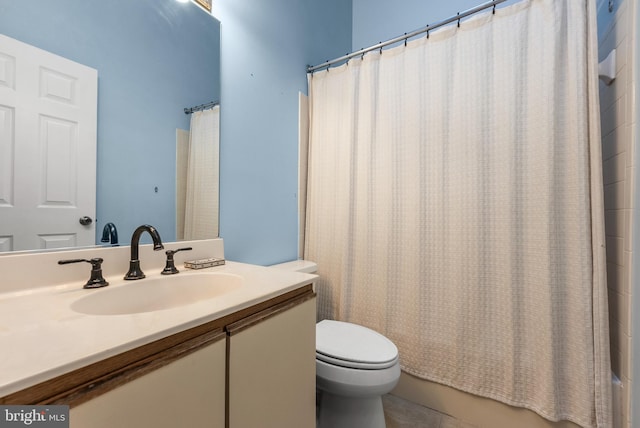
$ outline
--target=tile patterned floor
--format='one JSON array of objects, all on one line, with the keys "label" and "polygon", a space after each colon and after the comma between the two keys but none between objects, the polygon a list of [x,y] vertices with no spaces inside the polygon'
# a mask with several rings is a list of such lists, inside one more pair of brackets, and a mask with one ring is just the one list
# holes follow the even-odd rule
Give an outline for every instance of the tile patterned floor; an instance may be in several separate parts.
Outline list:
[{"label": "tile patterned floor", "polygon": [[383,403],[387,428],[475,428],[474,426],[447,415],[417,404],[415,404],[395,396],[388,394],[383,397]]}]

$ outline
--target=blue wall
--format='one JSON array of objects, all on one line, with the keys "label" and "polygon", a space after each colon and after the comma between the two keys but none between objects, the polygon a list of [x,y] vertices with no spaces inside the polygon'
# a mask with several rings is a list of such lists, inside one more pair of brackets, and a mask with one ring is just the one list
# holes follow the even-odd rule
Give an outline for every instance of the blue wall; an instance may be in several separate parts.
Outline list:
[{"label": "blue wall", "polygon": [[98,70],[99,89],[98,102],[97,223],[99,233],[106,222],[113,221],[117,225],[121,241],[128,242],[135,227],[146,222],[156,226],[165,241],[175,240],[175,128],[189,129],[189,117],[183,113],[182,108],[219,99],[219,22],[191,3],[184,4],[171,0],[55,0],[0,0],[0,33],[60,55]]},{"label": "blue wall", "polygon": [[349,52],[351,44],[351,2],[346,0],[216,0],[214,13],[221,21],[221,86],[223,107],[221,111],[221,202],[220,235],[224,238],[226,257],[231,260],[267,265],[297,258],[298,227],[297,208],[298,92],[307,92],[305,67]]},{"label": "blue wall", "polygon": [[620,7],[621,3],[626,0],[615,0],[613,3],[613,7],[612,11],[609,11],[608,4],[608,0],[596,0],[596,6],[598,34],[598,41],[601,41],[605,31],[609,28],[614,19],[617,12]]}]

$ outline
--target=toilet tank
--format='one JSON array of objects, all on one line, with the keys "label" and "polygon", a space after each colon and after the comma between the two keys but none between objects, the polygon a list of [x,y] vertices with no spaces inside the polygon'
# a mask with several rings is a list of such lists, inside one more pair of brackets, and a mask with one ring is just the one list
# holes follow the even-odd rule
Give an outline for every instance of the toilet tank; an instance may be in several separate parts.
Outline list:
[{"label": "toilet tank", "polygon": [[296,260],[287,262],[273,265],[270,266],[270,267],[292,271],[302,272],[307,273],[317,273],[317,263],[305,260]]}]

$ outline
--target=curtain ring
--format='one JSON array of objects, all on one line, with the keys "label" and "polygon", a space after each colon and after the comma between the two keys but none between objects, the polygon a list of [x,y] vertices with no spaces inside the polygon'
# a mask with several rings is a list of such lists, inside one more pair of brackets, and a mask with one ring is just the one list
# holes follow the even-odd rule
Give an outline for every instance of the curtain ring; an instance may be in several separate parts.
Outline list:
[{"label": "curtain ring", "polygon": [[[407,38],[405,38],[404,41],[404,45],[406,48],[407,44]],[[406,36],[407,34],[405,31],[404,35]]]},{"label": "curtain ring", "polygon": [[[457,26],[459,29],[460,25],[460,17],[457,22]],[[461,15],[460,14],[458,11],[457,15]]]},{"label": "curtain ring", "polygon": [[496,6],[494,3],[493,8],[492,14],[495,15],[496,10]]},{"label": "curtain ring", "polygon": [[428,30],[426,31],[427,35],[427,39],[429,39],[429,31],[431,30]]}]

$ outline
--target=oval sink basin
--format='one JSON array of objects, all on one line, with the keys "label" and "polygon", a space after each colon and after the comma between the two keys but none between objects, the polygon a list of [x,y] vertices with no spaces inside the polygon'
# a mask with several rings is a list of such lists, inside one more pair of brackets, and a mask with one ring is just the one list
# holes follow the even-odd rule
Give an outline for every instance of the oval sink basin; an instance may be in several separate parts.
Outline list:
[{"label": "oval sink basin", "polygon": [[71,305],[71,309],[77,312],[92,315],[122,315],[156,311],[178,307],[221,296],[241,287],[243,281],[241,276],[224,273],[192,273],[158,278],[150,278],[134,281],[127,281],[123,284],[113,288],[109,287],[94,291],[90,294],[77,300]]}]

